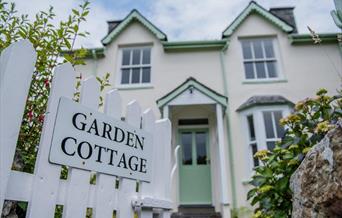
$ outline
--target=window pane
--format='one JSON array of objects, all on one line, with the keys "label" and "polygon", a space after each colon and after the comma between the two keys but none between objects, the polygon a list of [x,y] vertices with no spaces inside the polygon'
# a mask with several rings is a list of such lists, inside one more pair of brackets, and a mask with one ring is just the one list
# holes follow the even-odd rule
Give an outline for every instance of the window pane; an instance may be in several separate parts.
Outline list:
[{"label": "window pane", "polygon": [[264,44],[265,52],[267,54],[265,54],[267,58],[273,58],[275,57],[273,47],[272,40],[270,39],[266,39],[268,40],[264,40]]},{"label": "window pane", "polygon": [[132,71],[132,83],[140,83],[140,68],[133,68]]},{"label": "window pane", "polygon": [[142,83],[150,83],[151,80],[150,75],[150,67],[144,67],[146,68],[142,68]]},{"label": "window pane", "polygon": [[122,57],[122,65],[130,65],[130,56],[131,50],[127,49],[126,49],[121,52],[123,52]]},{"label": "window pane", "polygon": [[196,140],[196,144],[197,160],[197,164],[200,165],[206,165],[207,163],[207,151],[206,146],[207,134],[204,132],[196,132],[196,137],[195,135]]},{"label": "window pane", "polygon": [[140,58],[141,50],[139,49],[134,49],[133,52],[133,63],[131,64],[135,65],[139,65],[140,63]]},{"label": "window pane", "polygon": [[254,74],[253,63],[244,63],[245,73],[246,79],[254,79]]},{"label": "window pane", "polygon": [[263,62],[258,62],[254,63],[256,64],[257,77],[258,79],[262,78],[266,78],[265,63]]},{"label": "window pane", "polygon": [[143,51],[143,58],[142,63],[145,64],[150,64],[151,49],[149,48],[144,48]]},{"label": "window pane", "polygon": [[276,66],[276,62],[274,61],[269,61],[268,63],[267,61],[267,66],[268,74],[270,78],[275,78],[277,77]]},{"label": "window pane", "polygon": [[273,138],[275,137],[273,129],[272,116],[272,112],[268,111],[264,111],[266,112],[263,112],[264,121],[266,134],[266,138]]},{"label": "window pane", "polygon": [[130,69],[122,69],[121,84],[128,84],[129,82],[130,73]]},{"label": "window pane", "polygon": [[191,165],[192,163],[192,135],[189,131],[188,133],[182,133],[181,136],[181,143],[183,150],[182,149],[183,157],[183,165]]},{"label": "window pane", "polygon": [[248,125],[249,129],[250,141],[254,141],[255,139],[255,133],[254,126],[253,117],[254,116],[250,115],[248,116],[247,117]]},{"label": "window pane", "polygon": [[264,57],[263,54],[261,40],[257,40],[253,41],[254,57],[255,58],[262,58]]},{"label": "window pane", "polygon": [[244,59],[251,59],[252,57],[251,46],[250,41],[242,41],[242,45],[243,55]]},{"label": "window pane", "polygon": [[280,126],[279,122],[282,117],[282,112],[280,111],[274,111],[274,116],[276,124],[277,136],[278,138],[282,138],[283,137],[285,132],[283,127],[281,126]]},{"label": "window pane", "polygon": [[257,152],[258,151],[257,146],[258,145],[254,143],[250,145],[252,150],[253,160],[254,167],[259,166],[259,162],[258,158],[254,157],[254,156]]},{"label": "window pane", "polygon": [[272,151],[275,147],[275,141],[269,141],[271,142],[267,142],[267,146],[268,150]]}]

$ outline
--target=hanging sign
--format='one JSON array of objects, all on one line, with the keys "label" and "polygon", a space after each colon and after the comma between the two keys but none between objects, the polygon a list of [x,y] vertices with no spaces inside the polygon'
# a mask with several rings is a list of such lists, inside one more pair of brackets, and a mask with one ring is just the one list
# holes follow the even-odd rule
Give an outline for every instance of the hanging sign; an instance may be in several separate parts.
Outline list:
[{"label": "hanging sign", "polygon": [[153,143],[152,135],[141,129],[130,125],[120,120],[115,119],[105,114],[86,107],[67,98],[62,97],[59,103],[50,152],[49,157],[49,161],[53,163],[118,176],[130,178],[143,181],[150,182],[151,178],[152,142]]}]

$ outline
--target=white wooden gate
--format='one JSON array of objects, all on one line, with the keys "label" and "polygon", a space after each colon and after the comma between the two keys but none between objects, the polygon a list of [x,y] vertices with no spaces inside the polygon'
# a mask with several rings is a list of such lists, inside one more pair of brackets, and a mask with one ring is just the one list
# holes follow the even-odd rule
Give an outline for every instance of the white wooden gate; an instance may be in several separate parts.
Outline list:
[{"label": "white wooden gate", "polygon": [[[134,212],[138,212],[139,217],[152,218],[153,213],[163,218],[170,217],[170,210],[172,206],[170,199],[171,145],[171,131],[169,119],[156,120],[152,110],[148,109],[142,113],[138,102],[133,101],[128,104],[126,110],[126,122],[136,127],[141,127],[152,134],[154,139],[153,148],[153,158],[152,179],[151,183],[139,183],[140,190],[136,193],[136,185],[138,181],[97,173],[96,185],[90,185],[90,171],[73,168],[69,168],[68,180],[60,180],[61,166],[48,163],[48,158],[54,123],[59,99],[63,96],[71,99],[75,91],[75,71],[69,63],[63,64],[55,69],[49,101],[35,166],[34,174],[30,174],[11,170],[13,160],[22,117],[36,59],[36,54],[30,42],[25,39],[13,44],[2,52],[0,62],[0,214],[5,199],[10,200],[24,201],[28,202],[27,218],[47,218],[54,217],[56,205],[63,205],[63,217],[74,218],[84,218],[86,214],[86,208],[93,208],[93,218],[111,218],[115,209],[117,218],[133,218]],[[98,81],[93,77],[82,81],[81,98],[80,103],[97,110],[100,92]],[[106,93],[104,113],[120,120],[122,108],[120,96],[116,90],[112,90]],[[119,180],[119,189],[115,188],[115,181]]]}]

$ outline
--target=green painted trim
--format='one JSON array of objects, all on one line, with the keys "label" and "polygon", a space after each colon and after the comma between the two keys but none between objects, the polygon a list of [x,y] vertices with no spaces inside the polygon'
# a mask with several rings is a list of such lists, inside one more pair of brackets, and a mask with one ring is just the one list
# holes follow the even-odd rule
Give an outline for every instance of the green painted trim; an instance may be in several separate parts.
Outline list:
[{"label": "green painted trim", "polygon": [[289,25],[285,22],[268,11],[253,1],[251,1],[249,5],[240,13],[238,17],[236,17],[234,21],[223,31],[222,36],[225,37],[230,37],[235,31],[243,22],[250,14],[255,13],[259,15],[269,21],[274,25],[278,27],[284,31],[285,32],[289,33],[293,31],[293,27]]},{"label": "green painted trim", "polygon": [[265,84],[280,83],[285,83],[289,81],[286,79],[278,79],[276,80],[258,80],[252,81],[254,80],[248,81],[246,80],[241,83],[243,84]]},{"label": "green painted trim", "polygon": [[[96,59],[105,57],[104,50],[105,52],[105,48],[88,48],[84,50],[86,50],[86,54],[85,55],[82,59]],[[62,55],[67,54],[72,54],[77,51],[82,50],[80,49],[76,49],[74,50],[66,50],[61,52]]]},{"label": "green painted trim", "polygon": [[[311,35],[309,34],[290,34],[289,37],[291,44],[295,45],[299,45],[308,44],[315,45]],[[318,33],[318,35],[322,41],[321,40],[320,44],[338,44],[338,33]]]},{"label": "green painted trim", "polygon": [[101,42],[105,45],[109,44],[133,21],[138,21],[145,27],[155,35],[158,39],[162,41],[166,41],[167,40],[167,36],[159,29],[155,26],[136,10],[132,10],[123,20],[123,21],[114,28],[108,35],[103,38]]},{"label": "green painted trim", "polygon": [[[235,174],[234,161],[232,139],[231,141],[232,135],[230,130],[231,126],[229,116],[229,104],[227,104],[227,106],[225,110],[226,114],[226,127],[228,142],[228,151],[230,174],[232,197],[232,209],[235,209],[237,206],[237,198],[235,176]],[[224,59],[224,54],[226,50],[227,50],[229,45],[228,40],[227,43],[225,47],[221,50],[220,55],[220,59],[222,71],[222,76],[224,88],[224,92],[225,96],[228,96],[228,86],[226,74],[226,69]]]},{"label": "green painted trim", "polygon": [[192,78],[190,78],[185,82],[169,93],[163,97],[157,100],[157,106],[162,109],[165,105],[188,89],[188,88],[193,87],[207,96],[223,106],[225,108],[227,105],[227,101],[228,101],[226,97],[215,92],[211,90],[207,87],[200,83],[196,80]]},{"label": "green painted trim", "polygon": [[169,42],[162,42],[163,46],[165,51],[174,51],[193,50],[209,50],[211,49],[216,50],[221,49],[225,46],[226,42],[226,40],[209,40],[207,41],[189,41]]}]

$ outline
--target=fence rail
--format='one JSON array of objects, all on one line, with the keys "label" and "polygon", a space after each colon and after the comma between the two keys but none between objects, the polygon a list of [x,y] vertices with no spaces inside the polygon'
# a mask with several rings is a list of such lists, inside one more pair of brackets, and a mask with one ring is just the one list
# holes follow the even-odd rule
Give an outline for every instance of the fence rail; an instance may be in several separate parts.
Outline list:
[{"label": "fence rail", "polygon": [[[137,210],[140,217],[152,218],[154,213],[158,213],[160,218],[170,217],[170,210],[172,206],[170,199],[171,163],[171,125],[168,119],[156,120],[152,110],[148,109],[142,113],[138,101],[131,101],[126,107],[125,122],[135,127],[142,128],[153,135],[152,179],[150,183],[141,182],[100,173],[96,173],[96,185],[90,184],[91,171],[69,167],[67,180],[60,180],[61,166],[49,163],[48,159],[58,103],[61,97],[72,98],[75,91],[75,72],[72,66],[68,63],[58,66],[55,70],[45,119],[40,141],[34,173],[30,174],[11,170],[23,113],[30,85],[36,59],[36,53],[28,40],[22,40],[11,45],[2,52],[0,59],[0,169],[0,211],[2,211],[4,199],[28,202],[27,218],[45,218],[54,217],[56,205],[63,205],[63,218],[84,218],[86,214],[86,208],[92,208],[94,218],[111,218],[115,209],[117,218],[132,218]],[[80,104],[98,110],[98,103],[100,92],[99,84],[93,76],[82,81],[82,86]],[[120,120],[123,107],[119,93],[115,90],[111,90],[106,95],[104,109],[104,114]],[[139,192],[136,192],[136,183],[139,183]],[[118,179],[119,187],[114,187]]]}]

